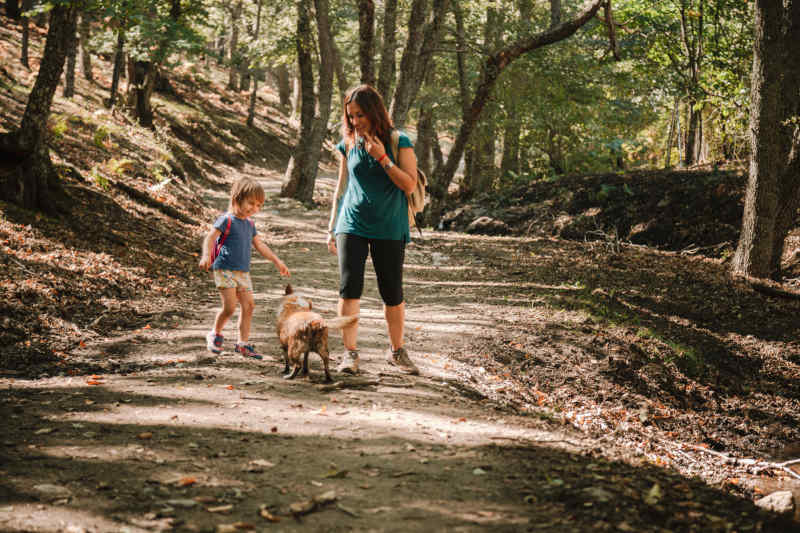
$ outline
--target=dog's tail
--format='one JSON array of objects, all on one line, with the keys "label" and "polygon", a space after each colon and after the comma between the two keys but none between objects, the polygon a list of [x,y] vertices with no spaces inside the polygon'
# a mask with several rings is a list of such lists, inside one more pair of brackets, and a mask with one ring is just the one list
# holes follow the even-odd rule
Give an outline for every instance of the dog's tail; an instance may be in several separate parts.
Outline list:
[{"label": "dog's tail", "polygon": [[359,315],[349,315],[347,316],[342,316],[331,319],[327,319],[324,321],[325,325],[330,329],[341,329],[356,323],[359,319]]}]

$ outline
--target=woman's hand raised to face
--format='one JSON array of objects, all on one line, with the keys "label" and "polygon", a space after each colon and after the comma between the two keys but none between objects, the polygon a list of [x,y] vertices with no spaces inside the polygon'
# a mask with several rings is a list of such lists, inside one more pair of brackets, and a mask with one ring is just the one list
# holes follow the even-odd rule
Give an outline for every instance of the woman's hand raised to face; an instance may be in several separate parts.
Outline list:
[{"label": "woman's hand raised to face", "polygon": [[371,157],[375,159],[379,159],[386,153],[386,149],[383,143],[378,137],[371,133],[365,133],[363,136],[365,140],[365,144],[364,147]]}]

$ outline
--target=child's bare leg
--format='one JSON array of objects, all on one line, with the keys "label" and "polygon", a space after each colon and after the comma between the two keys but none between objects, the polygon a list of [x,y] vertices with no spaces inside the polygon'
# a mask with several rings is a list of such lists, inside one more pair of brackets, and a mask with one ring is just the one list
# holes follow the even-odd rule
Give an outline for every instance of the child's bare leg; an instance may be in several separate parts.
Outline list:
[{"label": "child's bare leg", "polygon": [[240,312],[238,321],[239,333],[239,342],[244,343],[248,342],[250,333],[255,304],[254,301],[253,292],[249,290],[237,290],[236,296],[237,296],[240,307]]},{"label": "child's bare leg", "polygon": [[236,289],[232,288],[221,288],[220,292],[222,307],[215,317],[214,330],[216,334],[221,335],[225,325],[235,311],[237,303]]}]

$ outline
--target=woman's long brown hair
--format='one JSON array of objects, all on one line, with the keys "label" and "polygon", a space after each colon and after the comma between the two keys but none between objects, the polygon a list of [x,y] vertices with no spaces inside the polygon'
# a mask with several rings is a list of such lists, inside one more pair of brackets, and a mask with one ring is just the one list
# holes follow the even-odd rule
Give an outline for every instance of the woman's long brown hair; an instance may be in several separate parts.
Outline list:
[{"label": "woman's long brown hair", "polygon": [[343,107],[342,134],[348,145],[352,146],[355,138],[355,129],[347,114],[347,104],[356,103],[361,109],[369,120],[375,135],[381,140],[388,150],[393,125],[385,106],[382,98],[374,87],[364,84],[351,89],[345,97]]}]

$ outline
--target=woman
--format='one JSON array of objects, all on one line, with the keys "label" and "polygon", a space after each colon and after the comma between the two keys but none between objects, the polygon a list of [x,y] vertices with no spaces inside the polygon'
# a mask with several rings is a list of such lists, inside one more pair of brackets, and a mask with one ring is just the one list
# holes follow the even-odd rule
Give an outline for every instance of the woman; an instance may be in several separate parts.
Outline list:
[{"label": "woman", "polygon": [[[410,238],[406,193],[413,191],[417,178],[417,163],[412,143],[404,133],[399,132],[398,154],[391,153],[392,124],[380,94],[370,85],[361,85],[348,92],[344,102],[342,132],[343,139],[336,147],[341,154],[338,183],[335,191],[328,231],[327,249],[338,256],[340,280],[339,316],[359,314],[367,254],[371,256],[382,301],[391,346],[388,361],[412,374],[420,373],[404,349],[405,308],[402,283],[405,246]],[[358,373],[357,323],[343,330],[343,342],[347,351],[338,369],[341,372]]]}]

